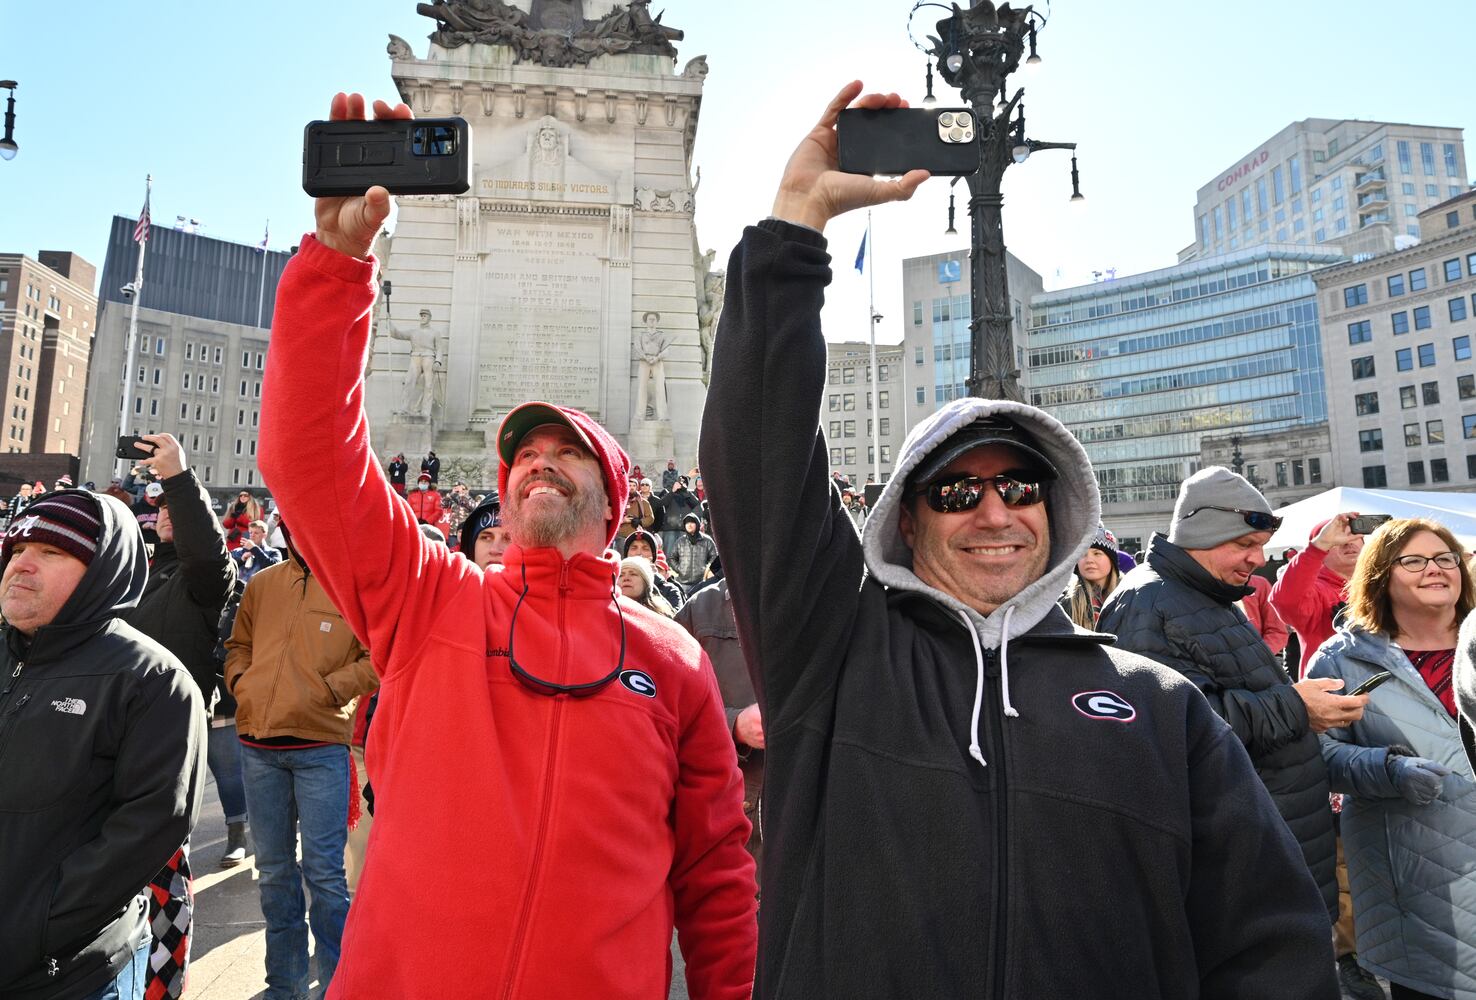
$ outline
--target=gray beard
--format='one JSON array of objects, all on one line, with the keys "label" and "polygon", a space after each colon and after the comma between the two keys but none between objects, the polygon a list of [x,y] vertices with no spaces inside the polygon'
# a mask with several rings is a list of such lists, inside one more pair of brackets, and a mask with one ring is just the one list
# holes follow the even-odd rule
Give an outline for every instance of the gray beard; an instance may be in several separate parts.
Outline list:
[{"label": "gray beard", "polygon": [[[523,498],[514,494],[507,499],[503,510],[504,524],[508,528],[510,539],[523,548],[556,547],[561,543],[573,538],[585,525],[592,522],[604,525],[602,497],[561,478],[541,477],[533,482],[548,482],[569,491],[568,502],[561,507],[543,505],[538,509],[525,509]],[[527,488],[530,484],[525,482],[522,488]]]}]

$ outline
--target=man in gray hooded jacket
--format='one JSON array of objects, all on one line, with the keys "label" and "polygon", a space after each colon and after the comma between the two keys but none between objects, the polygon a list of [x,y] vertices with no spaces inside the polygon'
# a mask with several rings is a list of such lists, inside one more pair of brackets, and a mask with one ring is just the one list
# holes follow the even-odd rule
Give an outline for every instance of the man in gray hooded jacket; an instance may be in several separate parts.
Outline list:
[{"label": "man in gray hooded jacket", "polygon": [[[733,254],[700,447],[738,628],[763,713],[767,761],[757,998],[984,997],[1336,998],[1328,921],[1318,891],[1239,742],[1192,685],[1167,668],[1108,648],[1109,637],[1075,630],[1055,601],[1100,519],[1100,499],[1085,452],[1058,421],[1023,403],[966,399],[946,406],[912,430],[859,541],[829,476],[827,444],[816,425],[825,385],[826,350],[818,319],[830,268],[821,228],[850,208],[908,197],[924,174],[885,183],[837,172],[834,124],[861,84],[843,90],[788,163],[772,218],[748,230]],[[896,96],[870,95],[860,106],[898,106]]]}]

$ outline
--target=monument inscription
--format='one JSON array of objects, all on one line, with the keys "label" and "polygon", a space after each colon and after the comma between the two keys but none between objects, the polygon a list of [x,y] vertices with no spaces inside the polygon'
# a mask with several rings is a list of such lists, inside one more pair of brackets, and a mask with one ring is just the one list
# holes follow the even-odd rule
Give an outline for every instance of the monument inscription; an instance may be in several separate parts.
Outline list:
[{"label": "monument inscription", "polygon": [[603,321],[605,225],[602,220],[585,223],[554,219],[489,224],[489,248],[481,278],[481,353],[478,370],[478,409],[498,414],[527,399],[548,399],[596,412],[600,410],[600,365]]}]

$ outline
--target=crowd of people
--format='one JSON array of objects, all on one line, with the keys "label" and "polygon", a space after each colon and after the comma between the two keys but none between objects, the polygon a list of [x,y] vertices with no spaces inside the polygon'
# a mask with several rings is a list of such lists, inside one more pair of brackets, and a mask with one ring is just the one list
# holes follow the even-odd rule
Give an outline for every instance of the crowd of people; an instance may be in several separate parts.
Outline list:
[{"label": "crowd of people", "polygon": [[[105,1000],[188,996],[193,830],[211,772],[228,828],[221,867],[255,858],[266,942],[264,998],[333,997],[666,997],[675,931],[694,999],[847,997],[1459,998],[1476,996],[1476,587],[1464,543],[1437,521],[1390,519],[1368,534],[1353,511],[1321,523],[1277,574],[1264,550],[1281,521],[1254,486],[1226,468],[1206,468],[1183,482],[1171,519],[1141,554],[1118,549],[1085,450],[1057,419],[1024,403],[973,398],[950,401],[907,435],[890,480],[870,493],[832,475],[816,420],[825,379],[820,307],[830,273],[823,228],[841,212],[910,196],[923,174],[885,181],[838,172],[834,124],[843,107],[898,107],[851,84],[791,157],[769,218],[748,229],[733,252],[697,467],[644,474],[605,427],[581,411],[538,401],[514,407],[498,427],[496,489],[440,488],[440,459],[430,451],[412,488],[405,456],[376,457],[358,400],[376,277],[370,249],[390,206],[387,191],[326,200],[280,284],[264,389],[260,460],[270,502],[242,490],[217,513],[172,434],[145,435],[151,455],[106,488],[24,487],[12,502],[0,552],[0,895],[0,999]],[[338,96],[332,118],[363,118],[363,98]]]}]

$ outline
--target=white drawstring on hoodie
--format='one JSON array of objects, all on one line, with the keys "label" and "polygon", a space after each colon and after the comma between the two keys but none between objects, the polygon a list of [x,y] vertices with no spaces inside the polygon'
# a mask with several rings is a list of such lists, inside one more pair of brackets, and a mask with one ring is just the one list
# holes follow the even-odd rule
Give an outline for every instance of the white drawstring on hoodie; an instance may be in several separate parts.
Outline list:
[{"label": "white drawstring on hoodie", "polygon": [[[969,754],[982,766],[987,766],[979,744],[979,722],[982,704],[984,680],[984,660],[982,647],[973,623],[966,612],[958,611],[973,642],[977,669],[975,698],[971,718],[971,739]],[[1012,605],[1007,605],[1001,627],[1000,651],[1002,676],[1001,682],[1004,716],[1018,719],[1019,713],[1011,704],[1007,654],[1009,622],[1014,609]]]}]

